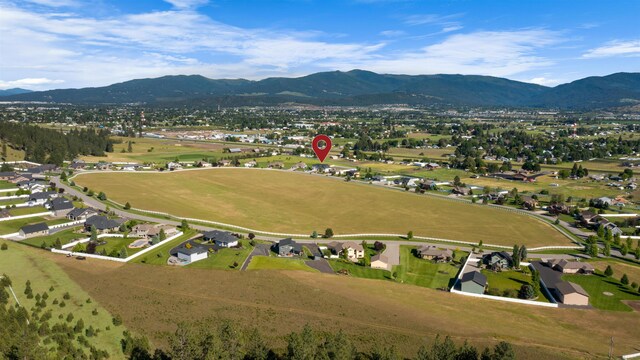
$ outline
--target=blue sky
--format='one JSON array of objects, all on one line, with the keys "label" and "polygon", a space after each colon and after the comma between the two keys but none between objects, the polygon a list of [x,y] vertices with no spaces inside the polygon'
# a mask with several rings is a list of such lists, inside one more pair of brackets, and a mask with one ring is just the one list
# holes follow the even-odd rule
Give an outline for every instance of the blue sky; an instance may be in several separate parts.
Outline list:
[{"label": "blue sky", "polygon": [[0,0],[0,88],[22,87],[36,90],[106,85],[131,79],[180,74],[199,74],[213,78],[236,78],[259,79],[272,76],[300,76],[320,71],[363,69],[382,73],[411,74],[452,73],[490,75],[552,86],[592,75],[604,75],[621,71],[640,72],[640,1],[544,0],[485,1],[481,0],[299,0],[277,1],[255,0],[121,0],[117,1],[51,0]]}]

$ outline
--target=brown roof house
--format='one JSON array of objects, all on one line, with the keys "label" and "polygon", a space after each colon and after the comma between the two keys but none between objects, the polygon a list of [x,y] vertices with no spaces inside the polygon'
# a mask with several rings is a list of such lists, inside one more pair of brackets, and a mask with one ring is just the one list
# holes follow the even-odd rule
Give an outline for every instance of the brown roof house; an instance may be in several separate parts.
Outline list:
[{"label": "brown roof house", "polygon": [[449,249],[439,249],[434,246],[429,246],[425,245],[417,249],[417,255],[423,259],[432,260],[439,262],[447,262],[452,260],[453,256],[453,252]]},{"label": "brown roof house", "polygon": [[387,256],[380,254],[378,254],[371,257],[371,268],[378,269],[388,270],[389,266],[389,264]]},{"label": "brown roof house", "polygon": [[565,259],[560,260],[551,260],[548,262],[551,267],[563,273],[568,274],[594,274],[595,268],[589,263],[574,261],[569,261]]},{"label": "brown roof house", "polygon": [[563,304],[568,305],[572,305],[585,306],[589,305],[589,294],[579,285],[571,282],[563,281],[555,284],[555,292],[557,296],[559,301]]}]

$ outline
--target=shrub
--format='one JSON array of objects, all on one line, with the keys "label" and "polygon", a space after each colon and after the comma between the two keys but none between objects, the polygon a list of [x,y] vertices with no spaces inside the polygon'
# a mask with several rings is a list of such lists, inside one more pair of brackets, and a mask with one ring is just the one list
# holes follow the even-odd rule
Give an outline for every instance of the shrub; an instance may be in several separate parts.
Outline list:
[{"label": "shrub", "polygon": [[121,315],[116,315],[112,318],[112,322],[114,326],[120,326],[122,324],[122,320],[120,316]]},{"label": "shrub", "polygon": [[8,250],[8,246],[7,243],[2,243],[0,246],[0,250]]},{"label": "shrub", "polygon": [[59,306],[62,308],[66,306],[66,305],[65,301],[61,301],[63,302],[60,302]]},{"label": "shrub", "polygon": [[67,292],[66,291],[63,295],[63,299],[65,300],[69,300],[70,298],[70,294]]}]

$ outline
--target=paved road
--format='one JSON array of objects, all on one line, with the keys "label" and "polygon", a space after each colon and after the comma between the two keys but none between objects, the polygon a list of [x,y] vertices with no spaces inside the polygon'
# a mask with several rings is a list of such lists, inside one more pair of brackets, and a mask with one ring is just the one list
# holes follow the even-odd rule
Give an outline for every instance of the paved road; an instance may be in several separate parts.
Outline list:
[{"label": "paved road", "polygon": [[257,244],[253,250],[247,258],[243,264],[240,270],[245,272],[247,268],[251,261],[254,256],[269,256],[270,246],[269,244]]}]

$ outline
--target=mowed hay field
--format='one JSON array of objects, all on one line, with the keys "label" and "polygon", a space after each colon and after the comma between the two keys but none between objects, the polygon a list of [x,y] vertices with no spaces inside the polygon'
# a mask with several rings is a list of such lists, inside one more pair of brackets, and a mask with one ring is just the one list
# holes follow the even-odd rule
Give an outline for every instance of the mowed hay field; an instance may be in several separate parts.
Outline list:
[{"label": "mowed hay field", "polygon": [[503,245],[524,244],[530,247],[549,245],[566,245],[571,241],[548,224],[528,216],[480,205],[474,205],[431,196],[423,196],[320,176],[294,172],[247,169],[211,169],[168,173],[101,173],[81,174],[73,181],[96,191],[104,191],[110,199],[122,203],[129,202],[133,207],[170,213],[177,216],[217,221],[263,231],[302,234],[310,234],[315,230],[322,233],[328,226],[337,234],[368,233],[388,233],[405,234],[410,230],[416,235],[477,242],[481,240],[486,244],[499,244]]},{"label": "mowed hay field", "polygon": [[144,333],[157,345],[166,346],[166,335],[174,331],[178,321],[210,319],[213,325],[217,319],[230,319],[243,326],[258,327],[270,345],[284,350],[286,334],[299,330],[307,323],[321,331],[344,330],[361,350],[370,349],[377,345],[394,345],[402,355],[414,357],[421,344],[433,340],[436,334],[449,335],[459,344],[466,340],[478,347],[492,346],[503,339],[514,345],[519,359],[585,359],[606,357],[611,335],[615,340],[614,356],[633,353],[640,335],[640,314],[587,310],[542,308],[466,297],[445,292],[390,282],[299,271],[253,271],[243,272],[150,266],[141,264],[116,264],[89,259],[83,262],[56,257],[56,261],[73,279],[111,311],[122,315],[125,325],[140,333]]}]

